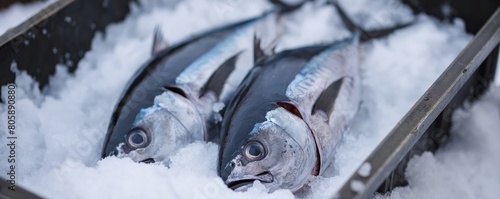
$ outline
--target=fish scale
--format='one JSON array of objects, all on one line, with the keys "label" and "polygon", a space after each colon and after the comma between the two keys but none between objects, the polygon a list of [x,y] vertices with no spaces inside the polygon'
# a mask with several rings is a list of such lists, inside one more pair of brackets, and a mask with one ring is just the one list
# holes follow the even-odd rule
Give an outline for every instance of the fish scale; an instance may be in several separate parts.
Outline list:
[{"label": "fish scale", "polygon": [[[218,69],[219,66],[230,57],[235,55],[245,49],[249,45],[244,41],[248,41],[248,37],[250,39],[253,32],[253,27],[256,22],[252,22],[237,29],[235,33],[226,38],[215,46],[205,54],[203,55],[187,67],[176,79],[176,84],[181,85],[188,85],[188,87],[193,88],[195,92],[200,92],[200,88],[207,82],[213,72]],[[233,71],[236,72],[241,72],[239,71]]]},{"label": "fish scale", "polygon": [[341,65],[333,56],[332,51],[336,50],[339,46],[333,46],[323,52],[319,55],[313,58],[299,73],[291,83],[286,92],[286,95],[291,99],[300,101],[302,97],[308,94],[312,94],[311,98],[316,99],[323,90],[322,89],[345,74]]}]

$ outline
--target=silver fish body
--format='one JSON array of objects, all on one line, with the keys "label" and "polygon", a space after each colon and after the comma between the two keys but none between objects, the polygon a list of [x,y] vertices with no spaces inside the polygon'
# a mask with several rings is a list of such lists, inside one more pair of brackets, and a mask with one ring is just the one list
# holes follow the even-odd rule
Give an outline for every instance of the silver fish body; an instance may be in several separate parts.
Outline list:
[{"label": "silver fish body", "polygon": [[270,11],[262,16],[204,33],[158,52],[143,66],[128,85],[119,102],[111,119],[102,154],[103,158],[110,155],[116,155],[120,157],[129,157],[138,162],[154,162],[161,161],[168,164],[170,156],[174,154],[179,148],[196,141],[207,141],[218,142],[219,134],[218,123],[221,119],[219,112],[222,107],[232,96],[236,88],[253,65],[253,40],[260,23],[268,18],[273,18],[274,11]]},{"label": "silver fish body", "polygon": [[297,191],[305,185],[312,175],[321,175],[333,161],[336,146],[357,111],[360,101],[359,52],[359,34],[355,34],[352,38],[328,45],[307,47],[281,52],[260,61],[252,70],[238,89],[234,99],[228,103],[221,129],[221,145],[219,155],[218,170],[219,174],[228,186],[237,190],[243,190],[249,187],[254,180],[259,180],[272,191],[281,188]]}]

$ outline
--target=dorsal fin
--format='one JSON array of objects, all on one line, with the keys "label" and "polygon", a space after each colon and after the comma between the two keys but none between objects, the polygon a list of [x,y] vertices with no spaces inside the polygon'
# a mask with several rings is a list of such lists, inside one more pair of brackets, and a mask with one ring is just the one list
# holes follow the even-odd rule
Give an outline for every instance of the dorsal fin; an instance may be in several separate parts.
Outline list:
[{"label": "dorsal fin", "polygon": [[282,35],[282,30],[281,17],[279,13],[271,13],[267,16],[264,17],[266,18],[259,22],[256,28],[254,36],[254,62],[256,62],[264,57],[274,54],[274,50],[278,42]]},{"label": "dorsal fin", "polygon": [[[281,33],[278,34],[274,36],[276,37],[268,43],[266,47],[264,43],[263,42],[263,38],[259,37],[256,33],[254,36],[254,63],[257,63],[257,61],[263,58],[271,55],[274,54],[276,46],[281,35]],[[270,33],[266,33],[264,34],[268,34]]]},{"label": "dorsal fin", "polygon": [[314,105],[312,111],[313,115],[316,111],[321,110],[325,112],[328,118],[333,110],[333,106],[335,105],[335,102],[339,92],[344,79],[345,78],[341,78],[333,82],[324,90],[322,92],[317,99]]},{"label": "dorsal fin", "polygon": [[280,101],[276,103],[279,106],[285,109],[291,113],[302,119],[303,119],[302,115],[296,105],[290,102],[286,101]]},{"label": "dorsal fin", "polygon": [[254,53],[254,63],[257,63],[258,61],[259,60],[266,56],[266,52],[261,48],[261,42],[260,38],[257,37],[257,35],[254,35]]},{"label": "dorsal fin", "polygon": [[354,21],[350,18],[348,16],[338,3],[337,0],[332,0],[328,2],[332,4],[333,4],[347,29],[352,32],[358,32],[361,34],[360,39],[361,42],[367,41],[372,39],[384,37],[390,34],[395,31],[409,26],[413,24],[415,22],[411,22],[399,25],[389,28],[380,29],[369,31],[367,31],[362,28],[353,22]]},{"label": "dorsal fin", "polygon": [[224,86],[231,73],[234,71],[237,60],[241,52],[240,52],[231,57],[227,60],[221,65],[219,67],[212,75],[202,88],[199,96],[203,96],[208,90],[215,92],[215,93],[219,98],[221,94]]},{"label": "dorsal fin", "polygon": [[151,54],[153,55],[167,48],[168,46],[168,42],[165,40],[161,30],[161,28],[160,26],[156,26],[154,31],[154,35],[152,49]]}]

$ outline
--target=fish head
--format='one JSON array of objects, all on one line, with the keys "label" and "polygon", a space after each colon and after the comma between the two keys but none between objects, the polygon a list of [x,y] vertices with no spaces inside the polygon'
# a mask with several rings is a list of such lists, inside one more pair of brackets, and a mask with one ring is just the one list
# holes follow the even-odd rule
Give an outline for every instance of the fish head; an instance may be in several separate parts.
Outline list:
[{"label": "fish head", "polygon": [[280,107],[267,113],[267,121],[256,124],[254,128],[245,139],[240,149],[234,153],[230,161],[221,165],[221,176],[227,185],[231,188],[237,190],[245,190],[252,186],[253,183],[256,179],[266,186],[271,192],[280,188],[288,189],[295,191],[301,188],[307,181],[316,164],[316,148],[315,143],[309,128],[302,119]]},{"label": "fish head", "polygon": [[171,162],[169,158],[176,153],[179,149],[188,144],[196,141],[200,141],[204,139],[204,125],[194,105],[187,99],[174,93],[167,91],[155,98],[155,104],[151,107],[143,109],[139,112],[133,125],[125,136],[125,141],[118,146],[118,157],[130,157],[133,161],[149,163],[154,162],[162,162],[167,165]]}]

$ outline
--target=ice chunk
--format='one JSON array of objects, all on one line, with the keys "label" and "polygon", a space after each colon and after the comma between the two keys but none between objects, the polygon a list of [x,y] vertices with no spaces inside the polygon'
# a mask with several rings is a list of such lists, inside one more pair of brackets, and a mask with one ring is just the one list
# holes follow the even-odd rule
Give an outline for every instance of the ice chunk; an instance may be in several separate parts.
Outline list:
[{"label": "ice chunk", "polygon": [[221,102],[217,102],[219,103],[215,103],[213,106],[213,111],[216,112],[220,112],[225,106],[225,104]]}]

